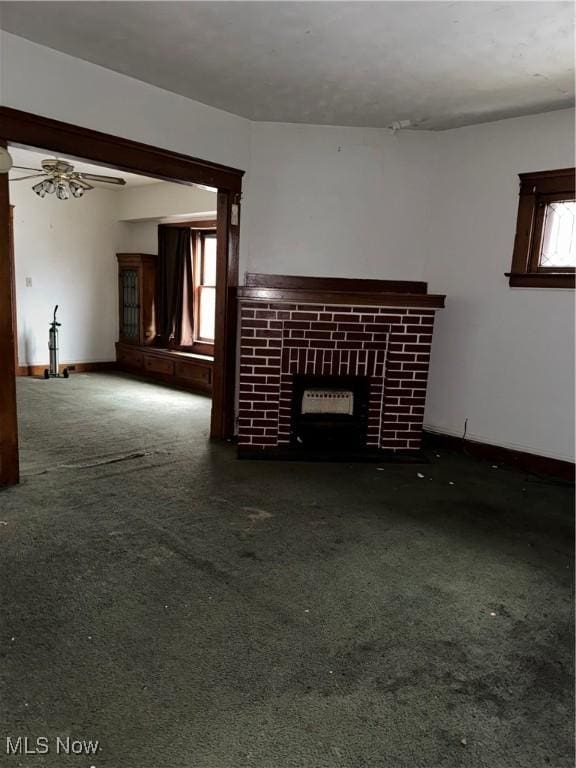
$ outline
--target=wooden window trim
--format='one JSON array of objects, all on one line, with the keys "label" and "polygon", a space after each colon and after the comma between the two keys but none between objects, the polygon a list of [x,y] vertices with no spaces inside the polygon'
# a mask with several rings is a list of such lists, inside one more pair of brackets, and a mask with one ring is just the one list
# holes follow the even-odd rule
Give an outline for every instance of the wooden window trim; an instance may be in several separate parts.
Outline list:
[{"label": "wooden window trim", "polygon": [[567,168],[555,170],[520,174],[520,188],[516,232],[511,271],[506,274],[512,287],[576,288],[576,272],[574,268],[539,267],[540,250],[542,239],[545,207],[547,203],[560,200],[575,199],[575,168]]},{"label": "wooden window trim", "polygon": [[193,266],[194,300],[194,328],[195,338],[192,346],[192,350],[200,354],[213,355],[214,351],[214,343],[209,340],[197,336],[198,330],[200,326],[200,296],[203,277],[202,246],[202,240],[204,235],[216,236],[216,229],[211,229],[204,228],[200,229],[192,230],[193,254],[194,261]]},{"label": "wooden window trim", "polygon": [[197,276],[202,272],[200,240],[203,234],[209,234],[217,238],[216,221],[204,221],[202,222],[194,222],[195,226],[190,226],[190,223],[180,223],[172,225],[182,229],[189,229],[191,236],[191,250],[193,281],[193,320],[194,340],[192,344],[184,345],[173,345],[169,348],[179,351],[214,357],[215,343],[195,336],[199,327],[200,283]]}]

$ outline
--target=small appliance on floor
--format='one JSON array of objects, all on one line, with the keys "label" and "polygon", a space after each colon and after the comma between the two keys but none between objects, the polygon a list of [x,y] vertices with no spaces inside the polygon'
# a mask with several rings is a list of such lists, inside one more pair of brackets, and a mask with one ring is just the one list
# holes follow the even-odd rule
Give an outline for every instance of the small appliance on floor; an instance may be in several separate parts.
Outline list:
[{"label": "small appliance on floor", "polygon": [[65,367],[61,375],[59,371],[59,345],[58,341],[59,333],[58,328],[62,325],[56,319],[58,304],[54,309],[53,319],[50,325],[49,332],[49,368],[44,370],[44,379],[55,378],[69,378],[69,369]]}]

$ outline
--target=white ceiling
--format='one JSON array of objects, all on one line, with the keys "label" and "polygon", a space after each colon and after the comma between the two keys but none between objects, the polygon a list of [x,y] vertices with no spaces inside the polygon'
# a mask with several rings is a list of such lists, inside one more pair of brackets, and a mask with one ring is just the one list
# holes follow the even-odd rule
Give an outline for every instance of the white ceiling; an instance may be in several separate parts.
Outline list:
[{"label": "white ceiling", "polygon": [[[96,186],[116,191],[131,187],[157,183],[162,183],[158,179],[119,171],[100,166],[78,161],[62,155],[57,155],[61,159],[69,160],[73,165],[76,171],[122,178],[126,181],[126,186],[120,186],[96,182],[89,182]],[[10,147],[9,150],[15,166],[22,166],[37,169],[41,172],[40,160],[56,157],[52,152],[44,150],[26,148]],[[24,171],[13,168],[9,175],[10,181],[32,173],[31,171]],[[31,183],[35,182],[30,178]]]},{"label": "white ceiling", "polygon": [[13,33],[202,102],[255,120],[384,127],[396,120],[408,119],[423,128],[439,129],[574,105],[574,8],[571,2],[52,2],[0,2],[0,27]]}]

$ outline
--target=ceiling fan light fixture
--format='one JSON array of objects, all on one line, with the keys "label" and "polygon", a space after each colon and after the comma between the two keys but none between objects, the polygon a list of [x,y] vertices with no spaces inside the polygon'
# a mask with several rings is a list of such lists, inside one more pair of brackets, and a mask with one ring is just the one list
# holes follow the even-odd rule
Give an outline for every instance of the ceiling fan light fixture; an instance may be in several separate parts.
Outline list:
[{"label": "ceiling fan light fixture", "polygon": [[[12,166],[18,171],[33,171],[34,173],[9,180],[15,182],[45,177],[31,188],[41,199],[54,192],[59,200],[66,200],[71,198],[82,198],[86,192],[95,188],[88,182],[93,181],[100,183],[121,186],[126,186],[126,181],[122,178],[74,171],[74,167],[70,162],[54,158],[48,158],[40,162],[41,169],[32,168],[25,166]],[[6,167],[11,160],[9,156],[5,157],[0,153],[0,173],[2,173],[2,162],[5,161]]]},{"label": "ceiling fan light fixture", "polygon": [[62,182],[58,182],[56,185],[56,195],[58,199],[63,200],[69,199],[70,193],[67,185]]},{"label": "ceiling fan light fixture", "polygon": [[47,195],[47,191],[45,187],[45,181],[41,181],[43,182],[38,183],[32,187],[33,191],[40,197],[43,198]]},{"label": "ceiling fan light fixture", "polygon": [[84,195],[85,189],[82,185],[74,181],[70,181],[69,186],[73,196],[76,198],[80,198]]}]

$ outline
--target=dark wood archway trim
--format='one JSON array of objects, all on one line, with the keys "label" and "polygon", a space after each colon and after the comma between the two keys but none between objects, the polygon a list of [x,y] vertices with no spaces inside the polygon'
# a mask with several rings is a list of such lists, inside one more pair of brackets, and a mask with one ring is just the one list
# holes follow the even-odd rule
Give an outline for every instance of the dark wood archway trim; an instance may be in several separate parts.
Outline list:
[{"label": "dark wood archway trim", "polygon": [[[10,237],[10,226],[11,213],[9,197],[8,174],[0,174],[0,484],[11,485],[19,482],[18,441],[16,395],[16,374],[15,353],[16,345],[14,315],[14,297],[13,293],[14,277]],[[5,146],[5,142],[0,139],[0,146]]]},{"label": "dark wood archway trim", "polygon": [[[216,317],[214,373],[212,406],[211,437],[221,439],[232,437],[234,430],[234,405],[236,342],[236,291],[238,283],[239,213],[242,171],[96,131],[5,107],[0,107],[0,144],[32,146],[120,170],[154,177],[163,180],[217,187],[217,260],[219,275],[216,293]],[[12,271],[9,240],[9,218],[10,210],[8,176],[0,173],[0,486],[18,483],[18,445],[15,379],[15,331],[13,318]]]},{"label": "dark wood archway trim", "polygon": [[0,107],[0,135],[14,145],[32,146],[61,153],[80,160],[85,159],[126,172],[136,172],[163,180],[201,184],[233,192],[241,192],[241,181],[244,171],[205,161],[160,148],[6,107]]}]

